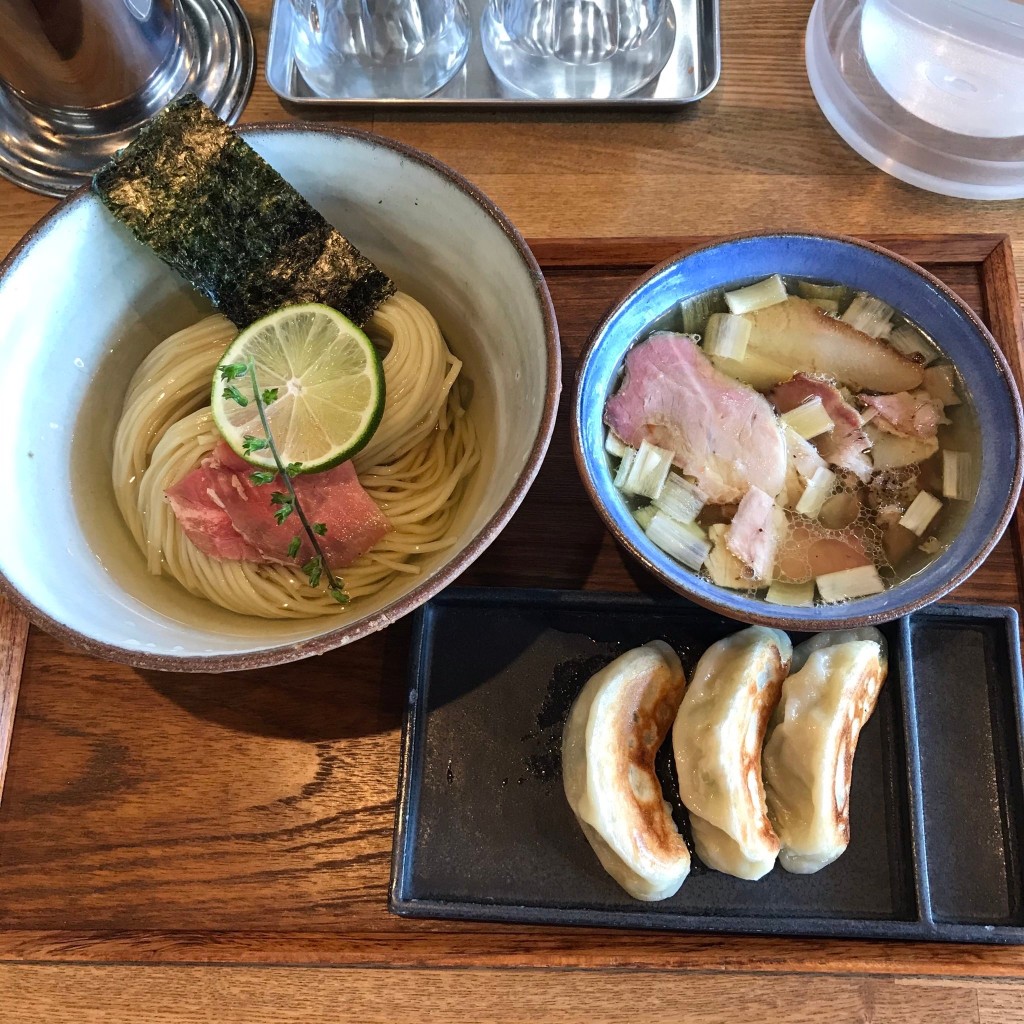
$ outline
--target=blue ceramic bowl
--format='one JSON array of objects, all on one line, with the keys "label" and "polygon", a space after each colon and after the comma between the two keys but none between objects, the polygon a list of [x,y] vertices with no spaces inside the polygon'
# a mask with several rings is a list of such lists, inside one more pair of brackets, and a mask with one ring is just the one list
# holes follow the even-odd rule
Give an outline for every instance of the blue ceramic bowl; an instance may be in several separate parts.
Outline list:
[{"label": "blue ceramic bowl", "polygon": [[[597,327],[579,365],[573,418],[574,444],[579,472],[594,504],[617,539],[651,572],[668,586],[702,605],[741,620],[792,629],[822,629],[864,625],[891,620],[937,600],[976,570],[1002,535],[1016,506],[1022,479],[1022,417],[1020,400],[1006,361],[995,340],[966,304],[932,275],[896,254],[855,239],[805,234],[763,234],[729,239],[667,261],[646,275]],[[623,358],[633,343],[647,336],[657,320],[683,300],[713,289],[740,286],[776,273],[840,283],[883,299],[923,328],[957,367],[980,424],[982,461],[979,491],[962,527],[942,553],[913,576],[881,594],[834,605],[794,608],[769,604],[763,600],[717,586],[680,565],[649,542],[616,489],[604,450],[603,410],[608,396],[615,391]]]}]

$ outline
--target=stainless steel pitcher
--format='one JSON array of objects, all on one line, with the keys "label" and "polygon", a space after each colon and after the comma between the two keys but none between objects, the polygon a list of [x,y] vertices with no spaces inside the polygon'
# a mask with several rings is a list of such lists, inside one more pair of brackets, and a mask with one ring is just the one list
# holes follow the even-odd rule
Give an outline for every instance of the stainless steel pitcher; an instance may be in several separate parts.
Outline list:
[{"label": "stainless steel pitcher", "polygon": [[0,0],[0,173],[29,188],[56,196],[77,186],[129,140],[165,104],[185,92],[195,92],[228,121],[238,117],[251,88],[254,64],[251,31],[235,0]]}]

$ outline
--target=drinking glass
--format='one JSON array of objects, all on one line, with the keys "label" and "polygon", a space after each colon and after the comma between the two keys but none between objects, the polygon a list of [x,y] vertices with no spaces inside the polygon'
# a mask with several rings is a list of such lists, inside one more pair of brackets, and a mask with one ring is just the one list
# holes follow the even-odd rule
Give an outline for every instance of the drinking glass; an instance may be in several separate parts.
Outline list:
[{"label": "drinking glass", "polygon": [[814,95],[835,130],[860,154],[895,177],[933,191],[966,198],[1005,199],[1024,197],[1024,4],[1017,0],[817,0],[810,16],[806,42],[807,69]]},{"label": "drinking glass", "polygon": [[659,74],[670,55],[676,35],[671,0],[490,0],[481,21],[481,35],[484,52],[495,76],[511,91],[542,99],[615,98],[637,91]]},{"label": "drinking glass", "polygon": [[296,60],[306,82],[315,93],[328,98],[419,98],[437,91],[457,73],[466,56],[470,36],[468,18],[463,0],[291,0],[296,20]]}]

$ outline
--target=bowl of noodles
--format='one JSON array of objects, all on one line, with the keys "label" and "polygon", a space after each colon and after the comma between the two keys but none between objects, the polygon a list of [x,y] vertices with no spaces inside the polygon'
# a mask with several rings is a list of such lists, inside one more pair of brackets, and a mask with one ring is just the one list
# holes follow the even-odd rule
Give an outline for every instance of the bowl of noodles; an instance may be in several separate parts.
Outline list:
[{"label": "bowl of noodles", "polygon": [[209,410],[211,380],[236,326],[112,218],[96,196],[84,188],[54,208],[0,264],[0,317],[5,326],[1,354],[8,398],[1,414],[7,441],[0,456],[8,481],[17,482],[0,556],[3,589],[36,625],[105,658],[162,670],[224,671],[278,664],[331,650],[390,625],[447,585],[487,548],[517,508],[538,470],[550,438],[561,384],[558,336],[550,296],[533,256],[509,220],[471,184],[436,161],[406,146],[352,129],[281,124],[246,129],[243,138],[292,186],[393,280],[397,288],[363,327],[380,356],[387,391],[380,425],[351,463],[363,491],[387,520],[387,533],[342,571],[349,603],[341,605],[287,564],[206,555],[189,540],[165,498],[167,490],[210,458],[220,439]]}]

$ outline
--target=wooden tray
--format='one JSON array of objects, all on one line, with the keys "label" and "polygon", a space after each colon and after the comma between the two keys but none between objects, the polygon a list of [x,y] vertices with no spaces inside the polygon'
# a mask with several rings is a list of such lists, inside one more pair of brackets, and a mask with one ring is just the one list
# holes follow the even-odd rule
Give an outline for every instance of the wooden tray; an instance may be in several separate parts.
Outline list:
[{"label": "wooden tray", "polygon": [[[10,769],[0,809],[0,960],[366,964],[680,967],[701,970],[837,970],[892,974],[1018,975],[1022,954],[1011,949],[862,942],[694,936],[408,920],[387,913],[387,896],[410,620],[338,652],[288,667],[229,676],[177,676],[136,670],[92,659],[27,626],[19,614],[0,609],[0,765],[10,741]],[[678,239],[534,242],[554,297],[563,338],[565,399],[549,456],[525,503],[501,537],[460,581],[463,585],[530,586],[665,593],[613,543],[586,497],[572,461],[567,416],[579,351],[600,315],[650,266],[702,240]],[[980,312],[1004,347],[1020,380],[1021,317],[1009,239],[991,235],[876,239],[937,273]],[[980,570],[950,599],[1021,606],[1022,582],[1009,533]]]}]

